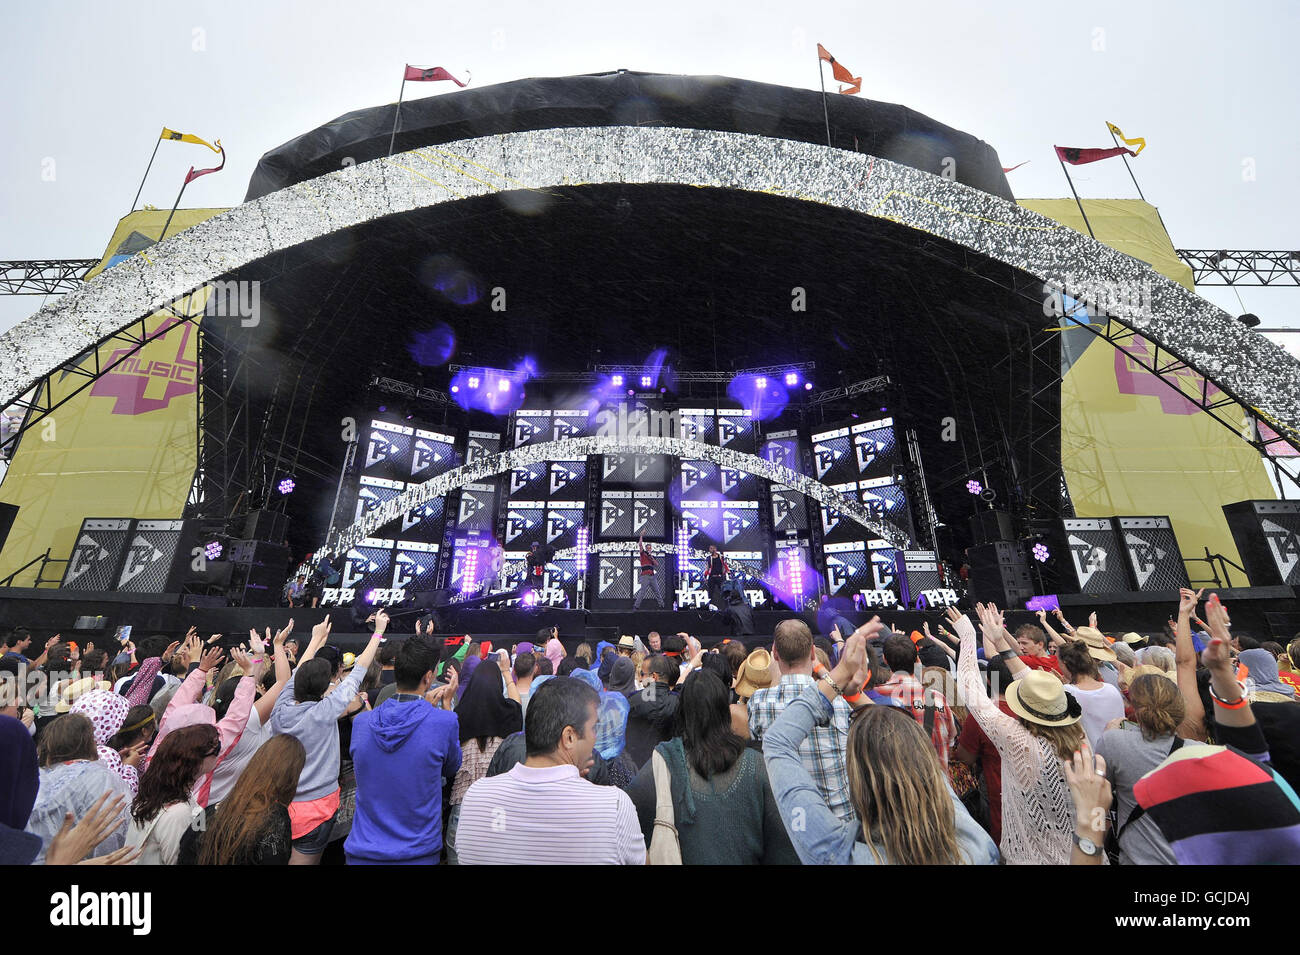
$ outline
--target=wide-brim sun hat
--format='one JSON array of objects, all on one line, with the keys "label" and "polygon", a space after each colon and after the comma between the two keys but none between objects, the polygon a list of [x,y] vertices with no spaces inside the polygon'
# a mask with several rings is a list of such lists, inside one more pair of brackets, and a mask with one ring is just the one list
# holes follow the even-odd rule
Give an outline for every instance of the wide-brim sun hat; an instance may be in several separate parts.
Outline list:
[{"label": "wide-brim sun hat", "polygon": [[1107,662],[1114,662],[1117,658],[1116,653],[1112,650],[1103,634],[1095,628],[1088,626],[1076,628],[1075,635],[1076,639],[1083,640],[1087,646],[1090,655],[1096,660]]},{"label": "wide-brim sun hat", "polygon": [[1081,707],[1078,701],[1066,691],[1060,680],[1047,671],[1032,670],[1023,677],[1012,682],[1003,694],[1008,707],[1018,716],[1027,721],[1046,726],[1065,726],[1077,723],[1081,717]]},{"label": "wide-brim sun hat", "polygon": [[767,650],[760,648],[755,650],[742,662],[738,671],[735,691],[739,697],[748,699],[759,689],[769,687],[772,683],[772,656]]}]

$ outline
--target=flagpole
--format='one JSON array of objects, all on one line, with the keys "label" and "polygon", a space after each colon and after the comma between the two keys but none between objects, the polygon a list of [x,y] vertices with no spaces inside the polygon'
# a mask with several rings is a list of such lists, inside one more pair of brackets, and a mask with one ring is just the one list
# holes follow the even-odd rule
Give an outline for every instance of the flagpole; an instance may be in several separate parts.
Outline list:
[{"label": "flagpole", "polygon": [[400,108],[404,94],[404,86],[406,81],[405,68],[404,64],[404,74],[398,101],[396,106],[394,123],[388,152],[388,156],[391,157],[393,149],[400,116]]},{"label": "flagpole", "polygon": [[162,139],[161,134],[155,142],[155,146],[144,175],[142,179],[130,211],[133,212],[140,196],[146,179],[150,170]]},{"label": "flagpole", "polygon": [[[1139,194],[1140,198],[1145,202],[1145,198],[1128,162],[1128,157],[1127,153],[1121,153],[1121,157]],[[1108,129],[1116,146],[1120,145],[1118,140],[1108,123]]]},{"label": "flagpole", "polygon": [[1064,162],[1058,152],[1058,160],[1069,184],[1084,222],[1087,227],[1091,237],[1096,238],[1085,212],[1080,199]]},{"label": "flagpole", "polygon": [[821,86],[821,90],[828,147],[832,147],[827,105],[826,93],[824,79],[824,70],[821,66],[822,59],[820,55],[818,58],[819,68],[819,79]]},{"label": "flagpole", "polygon": [[[188,175],[183,183],[179,193],[157,241],[161,242],[164,237],[185,190],[190,182]],[[194,172],[192,166],[190,172]]]}]

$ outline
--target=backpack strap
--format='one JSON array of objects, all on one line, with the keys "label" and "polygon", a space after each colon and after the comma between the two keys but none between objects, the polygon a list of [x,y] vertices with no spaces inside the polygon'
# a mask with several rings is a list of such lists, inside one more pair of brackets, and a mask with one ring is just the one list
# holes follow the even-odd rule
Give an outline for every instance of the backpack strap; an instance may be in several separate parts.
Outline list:
[{"label": "backpack strap", "polygon": [[[1145,812],[1144,808],[1140,804],[1136,804],[1133,810],[1122,826],[1120,826],[1116,834],[1116,839],[1117,843],[1121,839],[1124,832],[1135,822],[1143,816]],[[1183,738],[1176,736],[1167,755],[1166,759],[1184,745],[1185,741]]]}]

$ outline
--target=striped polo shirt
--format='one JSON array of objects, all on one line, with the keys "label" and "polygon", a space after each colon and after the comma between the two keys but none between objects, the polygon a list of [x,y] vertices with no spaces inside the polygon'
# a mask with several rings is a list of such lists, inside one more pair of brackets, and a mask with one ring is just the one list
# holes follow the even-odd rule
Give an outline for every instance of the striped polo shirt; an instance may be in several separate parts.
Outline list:
[{"label": "striped polo shirt", "polygon": [[520,763],[504,774],[482,778],[470,786],[463,799],[454,842],[460,864],[645,864],[646,846],[633,803],[626,793],[616,787],[595,785],[580,776],[575,765],[533,768]]}]

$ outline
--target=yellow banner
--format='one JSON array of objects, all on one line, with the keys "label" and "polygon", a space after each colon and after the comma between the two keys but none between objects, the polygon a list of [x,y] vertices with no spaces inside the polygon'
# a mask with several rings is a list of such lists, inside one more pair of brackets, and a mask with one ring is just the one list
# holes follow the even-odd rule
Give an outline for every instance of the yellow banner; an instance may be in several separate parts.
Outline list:
[{"label": "yellow banner", "polygon": [[[1276,498],[1262,458],[1255,449],[1142,366],[1151,363],[1155,347],[1138,335],[1118,349],[1081,326],[1062,331],[1061,452],[1065,477],[1077,517],[1168,515],[1171,520],[1184,557],[1203,557],[1205,549],[1241,563],[1221,507],[1239,500]],[[1152,265],[1158,272],[1192,289],[1192,271],[1177,256],[1155,208],[1138,200],[1084,200],[1085,210],[1099,240]],[[1074,199],[1024,200],[1019,204],[1087,234]],[[1182,394],[1199,397],[1204,379],[1187,368],[1176,375]],[[1231,420],[1245,420],[1244,408],[1226,405],[1217,412]],[[1192,579],[1208,577],[1208,565],[1192,563],[1188,568]],[[1233,570],[1233,584],[1242,585],[1242,574]]]},{"label": "yellow banner", "polygon": [[220,155],[220,150],[200,137],[190,134],[181,133],[164,127],[160,135],[160,140],[166,140],[179,141],[203,145]]},{"label": "yellow banner", "polygon": [[[197,390],[199,369],[196,325],[163,310],[145,320],[146,335],[160,335],[85,388],[85,376],[68,372],[52,374],[45,385],[53,403],[72,394],[72,398],[23,434],[0,489],[0,500],[20,507],[0,560],[0,578],[8,575],[49,548],[51,558],[68,558],[84,517],[174,519],[182,516],[197,465]],[[168,210],[135,211],[120,222],[100,264],[88,276],[148,248],[162,229]],[[174,304],[173,311],[182,316],[201,316],[209,292],[206,287]],[[126,355],[134,344],[118,336],[97,349],[101,367]],[[224,210],[178,210],[169,232],[179,231]],[[32,586],[38,569],[34,567],[15,578],[15,586]],[[51,565],[45,577],[61,577],[64,564]],[[90,354],[82,359],[82,368],[94,368]]]}]

